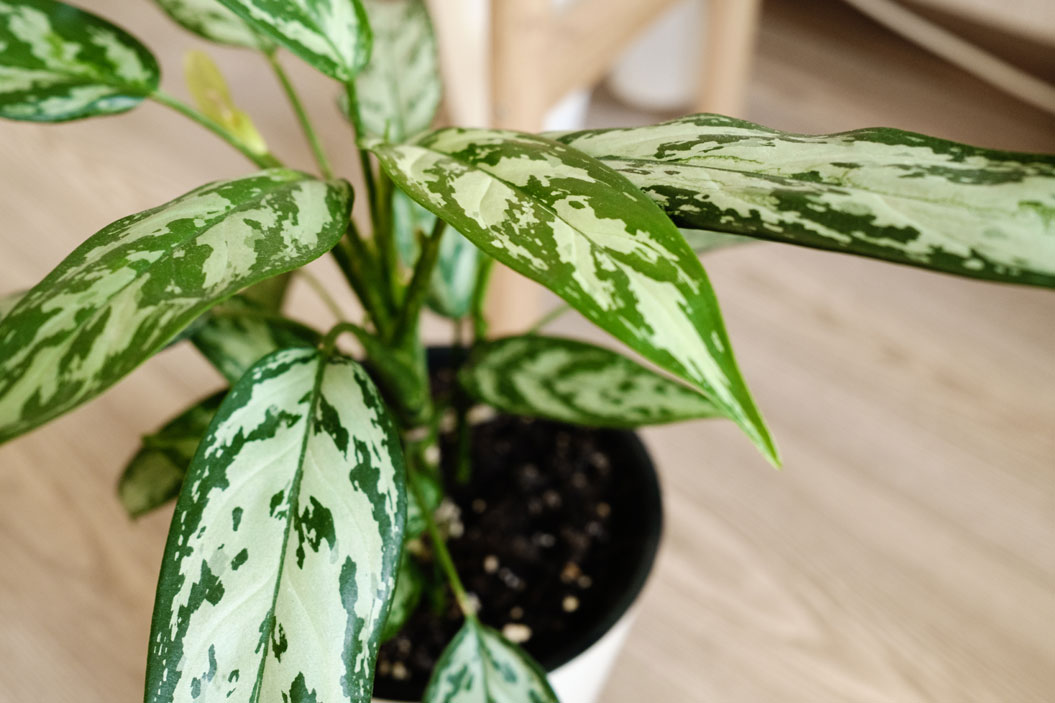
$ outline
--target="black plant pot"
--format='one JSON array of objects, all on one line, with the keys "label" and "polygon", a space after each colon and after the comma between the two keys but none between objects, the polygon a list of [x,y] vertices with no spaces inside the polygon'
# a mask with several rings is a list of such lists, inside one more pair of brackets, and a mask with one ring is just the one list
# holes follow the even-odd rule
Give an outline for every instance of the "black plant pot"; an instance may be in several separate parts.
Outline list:
[{"label": "black plant pot", "polygon": [[[633,431],[584,428],[557,422],[501,415],[474,426],[472,434],[473,481],[461,486],[453,480],[453,464],[445,467],[450,498],[459,506],[464,532],[448,542],[463,580],[481,602],[481,620],[495,628],[530,628],[531,637],[520,644],[544,666],[564,703],[593,703],[629,625],[631,609],[652,569],[662,530],[662,509],[658,479],[646,449]],[[420,701],[430,665],[460,622],[452,603],[439,615],[422,606],[401,634],[383,647],[375,690],[377,700]],[[429,367],[436,393],[450,389],[461,355],[457,349],[429,349]],[[395,661],[405,666],[400,679],[390,676]]]}]

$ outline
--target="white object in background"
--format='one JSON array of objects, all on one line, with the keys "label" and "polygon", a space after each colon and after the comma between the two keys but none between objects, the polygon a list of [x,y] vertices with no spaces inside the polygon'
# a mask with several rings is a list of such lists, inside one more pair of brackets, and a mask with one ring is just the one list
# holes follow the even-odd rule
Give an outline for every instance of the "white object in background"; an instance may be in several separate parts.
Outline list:
[{"label": "white object in background", "polygon": [[[561,703],[598,703],[600,694],[606,682],[612,667],[623,645],[636,614],[636,609],[632,606],[601,638],[576,657],[548,674],[548,678]],[[389,700],[375,698],[372,703],[397,703]]]},{"label": "white object in background", "polygon": [[[438,38],[440,59],[443,74],[446,110],[452,124],[463,126],[490,126],[492,112],[490,84],[490,0],[429,0],[430,11]],[[572,92],[551,108],[544,118],[543,129],[567,131],[583,128],[590,97],[590,90]],[[574,4],[575,0],[553,0],[553,5],[557,11]]]},{"label": "white object in background", "polygon": [[621,616],[614,626],[584,652],[570,661],[548,674],[548,678],[561,703],[596,703],[617,657],[624,643],[637,611],[632,608]]},{"label": "white object in background", "polygon": [[695,101],[704,61],[702,41],[706,7],[703,0],[684,0],[663,13],[621,56],[608,78],[607,85],[617,98],[633,106],[648,110],[665,111],[677,111],[691,106]]}]

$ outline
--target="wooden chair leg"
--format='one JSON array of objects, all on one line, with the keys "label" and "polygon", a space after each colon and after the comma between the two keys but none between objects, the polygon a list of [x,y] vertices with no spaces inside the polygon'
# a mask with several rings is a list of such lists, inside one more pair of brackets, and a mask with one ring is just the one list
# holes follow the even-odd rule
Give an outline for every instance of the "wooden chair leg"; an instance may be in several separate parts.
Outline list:
[{"label": "wooden chair leg", "polygon": [[[491,82],[493,106],[492,123],[494,127],[534,132],[541,130],[548,103],[548,86],[545,71],[546,44],[553,15],[552,0],[492,0],[491,12],[492,54],[492,77]],[[541,313],[541,293],[537,284],[498,264],[492,275],[486,311],[492,334],[499,335],[521,332],[528,328]]]},{"label": "wooden chair leg", "polygon": [[711,112],[734,116],[742,116],[757,32],[761,0],[709,0],[706,16],[705,63],[698,88],[697,112]]}]

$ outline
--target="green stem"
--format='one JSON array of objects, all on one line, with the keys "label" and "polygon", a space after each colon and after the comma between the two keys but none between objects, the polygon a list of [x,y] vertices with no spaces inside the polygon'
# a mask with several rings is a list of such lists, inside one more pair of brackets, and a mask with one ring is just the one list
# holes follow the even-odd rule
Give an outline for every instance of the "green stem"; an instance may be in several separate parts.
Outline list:
[{"label": "green stem", "polygon": [[[357,142],[357,149],[367,193],[371,216],[371,221],[376,231],[378,222],[376,210],[377,204],[377,189],[373,171],[368,152],[360,148]],[[353,82],[345,85],[348,102],[349,114],[353,124],[357,140],[364,136],[364,129],[359,114],[359,106],[356,92]]]},{"label": "green stem", "polygon": [[382,266],[382,276],[386,284],[386,293],[394,306],[399,303],[401,293],[398,289],[398,279],[399,261],[394,239],[392,209],[394,191],[392,182],[383,171],[379,171],[377,182],[377,195],[378,201],[376,205],[377,219],[374,236]]},{"label": "green stem", "polygon": [[438,259],[440,246],[446,223],[438,218],[430,235],[422,244],[421,251],[405,295],[396,326],[392,336],[393,343],[397,346],[402,346],[417,328],[417,321],[428,294],[432,273]]},{"label": "green stem", "polygon": [[345,318],[342,310],[326,288],[316,276],[305,269],[301,268],[296,271],[295,275],[300,278],[308,285],[335,317],[338,322],[344,322]]},{"label": "green stem", "polygon": [[186,103],[185,103],[159,89],[148,96],[153,100],[174,110],[198,123],[227,142],[260,168],[270,168],[282,166],[280,161],[268,152],[258,152],[253,150],[235,135],[221,125]]},{"label": "green stem", "polygon": [[354,231],[354,224],[350,224],[349,232],[331,251],[339,266],[367,314],[373,322],[379,334],[386,338],[390,330],[391,320],[388,310],[378,296],[377,288],[361,274],[362,267],[369,268],[370,264],[362,241]]},{"label": "green stem", "polygon": [[315,160],[324,178],[331,181],[334,176],[333,172],[324,150],[299,97],[293,85],[278,59],[275,51],[264,52],[286,95],[294,111],[314,155]]},{"label": "green stem", "polygon": [[440,533],[420,487],[416,470],[408,467],[407,474],[410,491],[424,519],[426,526],[437,560],[444,572],[461,611],[468,618],[475,618],[475,607],[468,595],[459,577],[443,537]]},{"label": "green stem", "polygon": [[571,305],[566,303],[562,303],[551,310],[541,317],[525,334],[536,334],[549,323],[563,315],[572,309]]},{"label": "green stem", "polygon": [[485,298],[494,262],[491,257],[486,257],[479,265],[472,295],[471,304],[471,312],[474,334],[474,343],[480,343],[486,339],[488,331],[488,326],[484,310]]},{"label": "green stem", "polygon": [[353,334],[359,339],[369,335],[368,331],[353,323],[347,322],[340,322],[333,327],[320,342],[318,347],[324,356],[328,357],[332,355],[336,347],[336,343],[341,334],[348,332]]}]

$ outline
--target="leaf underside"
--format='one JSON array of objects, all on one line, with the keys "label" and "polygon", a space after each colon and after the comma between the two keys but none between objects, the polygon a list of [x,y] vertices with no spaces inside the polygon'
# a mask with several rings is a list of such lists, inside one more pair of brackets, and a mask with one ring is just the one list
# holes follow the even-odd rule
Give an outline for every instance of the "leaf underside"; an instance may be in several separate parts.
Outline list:
[{"label": "leaf underside", "polygon": [[720,416],[721,412],[699,393],[679,383],[659,375],[621,355],[604,348],[570,339],[530,335],[497,340],[478,347],[458,375],[461,385],[475,398],[502,411],[517,415],[538,416],[576,424],[605,427],[632,427],[691,419]]},{"label": "leaf underside", "polygon": [[158,64],[150,51],[125,31],[94,15],[55,0],[0,0],[0,117],[24,121],[56,122],[94,116],[120,113],[132,109],[157,88],[159,80]]},{"label": "leaf underside", "polygon": [[296,701],[369,703],[374,665],[400,558],[406,503],[403,460],[396,431],[367,375],[354,361],[341,357],[327,359],[315,349],[277,351],[253,367],[224,400],[191,465],[175,511],[158,584],[147,669],[146,701],[154,703],[216,699],[241,703]]},{"label": "leaf underside", "polygon": [[1055,156],[1023,154],[978,148],[895,129],[875,128],[822,136],[790,134],[719,115],[696,115],[649,127],[587,131],[558,135],[560,141],[594,156],[621,173],[656,200],[680,227],[738,234],[871,257],[980,279],[1055,287]]},{"label": "leaf underside", "polygon": [[164,205],[119,220],[89,238],[25,296],[0,323],[0,443],[21,434],[99,394],[161,348],[205,310],[251,284],[306,264],[331,249],[344,232],[350,207],[350,189],[344,181],[325,183],[293,171],[274,169],[239,179],[208,184]]},{"label": "leaf underside", "polygon": [[771,460],[777,461],[775,448],[736,367],[714,295],[701,264],[680,233],[657,206],[623,177],[590,157],[545,138],[512,132],[474,129],[444,129],[424,134],[400,146],[376,141],[366,143],[395,182],[415,200],[445,220],[487,254],[554,291],[585,316],[654,363],[700,389],[728,417],[737,422]]}]

